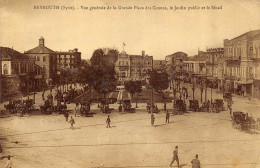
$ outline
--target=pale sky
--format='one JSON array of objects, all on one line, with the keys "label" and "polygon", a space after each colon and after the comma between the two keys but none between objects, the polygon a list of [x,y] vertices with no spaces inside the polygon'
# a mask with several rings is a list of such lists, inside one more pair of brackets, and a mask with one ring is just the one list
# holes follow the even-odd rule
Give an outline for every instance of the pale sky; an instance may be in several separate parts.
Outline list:
[{"label": "pale sky", "polygon": [[[203,50],[213,47],[223,47],[223,40],[233,38],[251,30],[260,29],[260,0],[201,0],[167,0],[163,1],[155,0],[54,0],[0,0],[0,46],[11,47],[18,51],[23,52],[37,46],[40,36],[45,37],[45,46],[55,51],[67,51],[71,49],[78,48],[82,54],[82,58],[89,59],[95,49],[102,47],[117,48],[121,53],[123,41],[126,45],[124,50],[129,54],[141,54],[141,50],[145,50],[146,54],[154,56],[154,59],[164,59],[166,55],[181,51],[186,53],[190,56],[197,54],[198,49]],[[81,10],[81,6],[87,7],[96,6],[122,6],[126,7],[131,6],[147,6],[168,7],[168,10]],[[33,6],[50,5],[67,6],[74,6],[78,10],[35,10]],[[196,6],[200,7],[213,5],[218,6],[222,6],[222,10],[192,10],[188,11],[188,7]],[[185,6],[187,10],[172,11],[168,6]]]}]

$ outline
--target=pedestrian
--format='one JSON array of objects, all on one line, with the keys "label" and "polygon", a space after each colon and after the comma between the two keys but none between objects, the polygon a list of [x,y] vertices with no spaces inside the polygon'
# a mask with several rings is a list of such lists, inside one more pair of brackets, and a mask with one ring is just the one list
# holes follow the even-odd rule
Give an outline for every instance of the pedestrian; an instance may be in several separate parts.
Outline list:
[{"label": "pedestrian", "polygon": [[175,160],[176,160],[178,167],[179,168],[179,164],[178,151],[178,146],[175,146],[175,150],[173,152],[173,158],[171,163],[170,166],[171,167]]},{"label": "pedestrian", "polygon": [[69,122],[71,125],[70,129],[74,130],[74,126],[73,126],[75,123],[75,121],[71,115],[71,118]]},{"label": "pedestrian", "polygon": [[107,125],[106,128],[110,128],[110,123],[111,121],[109,115],[108,116],[106,122]]},{"label": "pedestrian", "polygon": [[166,111],[167,110],[166,105],[166,103],[164,103],[164,111]]},{"label": "pedestrian", "polygon": [[68,121],[68,117],[69,117],[68,111],[65,111],[64,114],[66,121],[67,122]]},{"label": "pedestrian", "polygon": [[192,168],[202,168],[200,166],[200,162],[198,158],[198,154],[196,154],[195,158],[191,161],[192,164]]},{"label": "pedestrian", "polygon": [[79,106],[78,102],[76,102],[76,106],[74,110],[74,112],[75,118],[79,110]]},{"label": "pedestrian", "polygon": [[11,157],[12,156],[8,155],[8,160],[5,165],[4,168],[12,168],[12,164],[13,166],[11,159],[10,161]]},{"label": "pedestrian", "polygon": [[170,115],[168,111],[166,113],[166,123],[169,123]]},{"label": "pedestrian", "polygon": [[153,112],[151,114],[151,124],[153,127],[155,119]]},{"label": "pedestrian", "polygon": [[42,100],[45,100],[44,96],[44,92],[42,92]]}]

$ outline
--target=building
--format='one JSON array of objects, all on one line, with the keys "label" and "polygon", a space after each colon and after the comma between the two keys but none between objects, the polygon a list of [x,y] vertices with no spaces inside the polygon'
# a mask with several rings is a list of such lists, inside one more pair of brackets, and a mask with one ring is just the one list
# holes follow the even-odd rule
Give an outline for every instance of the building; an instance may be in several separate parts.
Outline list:
[{"label": "building", "polygon": [[40,87],[42,83],[42,71],[41,67],[37,66],[34,59],[28,56],[10,48],[6,47],[0,47],[0,52],[1,70],[1,74],[2,78],[5,78],[6,85],[7,84],[11,86],[2,91],[4,92],[6,89],[10,92],[8,93],[28,92],[32,90],[34,90]]},{"label": "building", "polygon": [[164,60],[154,60],[153,63],[153,69],[159,71],[166,71],[166,61]]},{"label": "building", "polygon": [[205,78],[207,73],[205,72],[207,71],[206,66],[206,57],[198,56],[200,55],[194,55],[196,56],[191,56],[187,58],[187,59],[183,61],[183,68],[184,74],[183,72],[184,79],[186,82],[193,83],[193,82],[198,84],[201,78]]},{"label": "building", "polygon": [[54,78],[55,78],[59,75],[61,70],[64,69],[74,69],[78,67],[80,67],[81,58],[81,54],[82,53],[78,52],[78,49],[70,50],[67,52],[62,52],[54,51],[50,49],[45,46],[45,42],[43,37],[42,36],[39,40],[39,45],[36,47],[32,49],[25,52],[25,54],[29,56],[35,60],[35,63],[43,69],[44,78],[46,79],[46,83],[50,85],[54,84],[53,83]]},{"label": "building", "polygon": [[207,79],[208,88],[209,87],[220,88],[223,77],[223,72],[224,52],[224,48],[211,48],[206,50],[206,52],[202,51],[198,51],[198,55],[193,56],[189,57],[183,61],[183,68],[185,73],[184,77],[185,81],[190,83],[194,82],[198,84],[200,80],[205,79],[203,80]]},{"label": "building", "polygon": [[223,89],[220,87],[222,86],[224,71],[223,72],[224,54],[224,48],[220,48],[221,47],[217,48],[211,48],[206,50],[206,75],[209,82],[214,88],[218,88],[219,90]]},{"label": "building", "polygon": [[172,73],[181,71],[183,67],[183,61],[189,56],[185,53],[181,52],[177,52],[171,55],[166,56],[165,58],[166,64],[166,68],[168,73]]},{"label": "building", "polygon": [[142,55],[130,55],[126,54],[126,52],[122,51],[124,52],[120,53],[118,59],[115,64],[115,69],[117,77],[119,80],[120,81],[125,81],[130,80],[137,81],[147,81],[149,78],[149,72],[152,71],[153,67],[153,56],[151,56],[145,55],[145,51],[142,51]]},{"label": "building", "polygon": [[225,59],[224,66],[224,85],[225,91],[229,91],[235,93],[254,96],[254,92],[259,97],[259,58],[260,58],[259,54],[259,50],[260,30],[256,30],[254,31],[250,31],[241,35],[230,40],[226,39],[224,41],[224,55]]}]

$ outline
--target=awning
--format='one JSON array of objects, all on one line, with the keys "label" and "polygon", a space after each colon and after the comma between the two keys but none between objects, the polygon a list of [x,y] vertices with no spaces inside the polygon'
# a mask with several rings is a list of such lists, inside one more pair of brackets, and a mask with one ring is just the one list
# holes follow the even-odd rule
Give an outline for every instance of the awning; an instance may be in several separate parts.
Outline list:
[{"label": "awning", "polygon": [[131,100],[131,97],[130,93],[124,90],[120,90],[122,91],[119,91],[118,98],[117,99],[118,101]]},{"label": "awning", "polygon": [[79,102],[84,101],[84,102],[93,100],[102,99],[104,98],[104,95],[101,93],[99,93],[93,90],[90,91],[89,89],[88,91],[75,98],[75,101]]},{"label": "awning", "polygon": [[117,99],[118,97],[119,91],[115,91],[117,92],[111,92],[108,96],[108,98],[113,99]]},{"label": "awning", "polygon": [[251,80],[249,81],[237,81],[237,84],[253,84],[253,81]]}]

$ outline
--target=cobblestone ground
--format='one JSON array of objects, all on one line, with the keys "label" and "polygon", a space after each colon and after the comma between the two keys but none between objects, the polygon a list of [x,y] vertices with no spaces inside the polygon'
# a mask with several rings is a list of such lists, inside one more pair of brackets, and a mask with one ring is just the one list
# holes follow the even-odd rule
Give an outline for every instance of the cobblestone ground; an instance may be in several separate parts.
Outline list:
[{"label": "cobblestone ground", "polygon": [[[151,126],[150,116],[145,109],[146,104],[138,104],[139,107],[137,113],[119,113],[116,109],[110,114],[111,120],[111,128],[106,128],[105,122],[107,115],[100,112],[97,108],[97,103],[92,106],[92,111],[97,113],[92,117],[76,117],[75,130],[69,130],[69,124],[65,120],[64,116],[60,115],[34,115],[22,117],[13,116],[5,118],[0,118],[0,141],[3,147],[3,151],[0,155],[2,158],[10,153],[15,167],[33,168],[52,167],[62,168],[67,167],[83,168],[96,167],[169,167],[172,157],[173,149],[178,144],[179,150],[180,167],[192,167],[190,162],[197,153],[203,168],[260,168],[260,133],[252,134],[238,130],[232,127],[232,122],[228,111],[223,111],[219,113],[190,112],[184,115],[171,115],[169,124],[165,124],[165,113],[163,110],[159,113],[155,115],[155,127]],[[255,99],[249,100],[249,99],[236,96],[234,99],[233,109],[251,113],[255,117],[259,115],[259,102]],[[200,94],[199,89],[195,92],[196,98],[200,99]],[[2,168],[7,159],[1,159],[0,166]],[[223,95],[213,92],[214,98]],[[35,98],[41,100],[41,93],[38,93]],[[75,105],[70,103],[69,108],[72,109]],[[167,108],[172,107],[172,103],[168,103]],[[110,107],[117,109],[119,105],[115,105]],[[158,103],[158,107],[162,109],[162,104]],[[192,98],[192,92],[190,92],[189,98]],[[42,102],[38,101],[36,107]]]}]

